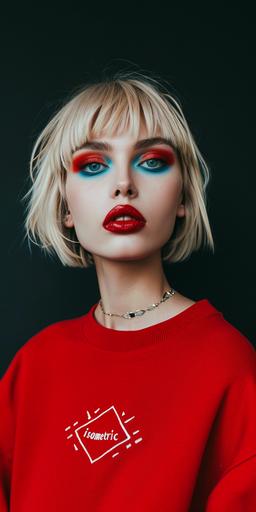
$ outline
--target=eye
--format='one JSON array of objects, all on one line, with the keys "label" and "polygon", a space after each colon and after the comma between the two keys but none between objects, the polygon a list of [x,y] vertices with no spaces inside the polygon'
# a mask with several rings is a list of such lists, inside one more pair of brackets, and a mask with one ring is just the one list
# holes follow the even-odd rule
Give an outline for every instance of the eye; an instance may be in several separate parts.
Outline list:
[{"label": "eye", "polygon": [[80,167],[79,170],[80,173],[91,174],[97,174],[103,171],[107,166],[101,163],[94,161],[96,162],[92,162],[85,164],[86,165]]},{"label": "eye", "polygon": [[149,151],[145,154],[140,156],[141,160],[138,162],[139,166],[146,170],[154,172],[157,171],[165,171],[169,169],[175,162],[175,157],[174,153],[171,148],[165,149],[153,149]]},{"label": "eye", "polygon": [[83,155],[79,155],[76,159],[75,157],[73,161],[72,168],[73,172],[88,176],[98,174],[104,171],[108,166],[101,161],[96,160],[99,157],[91,156],[86,157]]},{"label": "eye", "polygon": [[141,164],[146,164],[150,167],[145,167],[145,168],[149,170],[162,169],[162,168],[167,166],[167,162],[165,160],[158,158],[150,158],[143,161],[139,164],[140,166],[144,167],[143,165]]}]

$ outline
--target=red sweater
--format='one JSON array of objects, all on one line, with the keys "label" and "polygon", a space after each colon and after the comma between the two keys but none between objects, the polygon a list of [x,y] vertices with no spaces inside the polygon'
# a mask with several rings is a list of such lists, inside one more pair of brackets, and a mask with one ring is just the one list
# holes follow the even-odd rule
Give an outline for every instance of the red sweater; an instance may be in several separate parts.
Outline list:
[{"label": "red sweater", "polygon": [[206,299],[202,299],[174,317],[146,328],[134,331],[119,331],[105,327],[98,323],[93,314],[96,304],[84,315],[48,325],[28,340],[17,352],[0,383],[0,512],[29,512],[256,512],[256,351],[246,337],[226,320],[221,312]]}]

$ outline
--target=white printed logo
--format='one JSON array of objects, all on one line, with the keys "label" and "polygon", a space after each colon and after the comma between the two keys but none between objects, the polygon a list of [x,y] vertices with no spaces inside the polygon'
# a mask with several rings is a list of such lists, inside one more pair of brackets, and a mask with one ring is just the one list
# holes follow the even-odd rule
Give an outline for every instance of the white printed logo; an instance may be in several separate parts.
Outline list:
[{"label": "white printed logo", "polygon": [[[81,425],[74,429],[74,433],[70,433],[67,437],[68,440],[73,440],[73,446],[76,451],[83,449],[92,464],[114,450],[119,446],[124,445],[121,447],[127,449],[142,441],[142,437],[138,437],[135,439],[131,436],[135,436],[141,431],[135,430],[130,434],[126,428],[127,424],[134,420],[135,416],[125,419],[125,412],[122,412],[122,421],[114,406],[112,406],[91,419],[90,411],[87,411],[87,421]],[[77,426],[79,422],[77,421],[65,428],[65,432],[69,432],[72,428]],[[119,450],[112,454],[112,459],[120,454]],[[94,414],[98,413],[101,409],[95,409]],[[74,442],[74,435],[76,436]]]}]

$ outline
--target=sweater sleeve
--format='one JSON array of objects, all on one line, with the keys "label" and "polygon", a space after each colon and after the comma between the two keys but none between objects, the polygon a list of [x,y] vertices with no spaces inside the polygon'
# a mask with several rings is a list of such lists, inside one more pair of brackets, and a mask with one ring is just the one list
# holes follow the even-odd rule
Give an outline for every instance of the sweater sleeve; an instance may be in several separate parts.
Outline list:
[{"label": "sweater sleeve", "polygon": [[232,381],[227,390],[217,417],[215,427],[215,436],[211,454],[215,464],[215,483],[208,495],[205,512],[251,512],[256,511],[256,351],[246,338],[240,337],[241,350],[233,377]]},{"label": "sweater sleeve", "polygon": [[5,512],[9,511],[11,490],[11,472],[12,465],[15,430],[15,411],[17,396],[17,391],[20,375],[21,355],[22,353],[21,348],[15,355],[0,382],[0,511]]},{"label": "sweater sleeve", "polygon": [[246,337],[232,326],[229,325],[222,334],[214,335],[218,342],[216,350],[217,357],[216,372],[219,368],[219,376],[215,375],[221,382],[224,374],[227,377],[207,441],[191,503],[190,512],[256,512],[256,350]]},{"label": "sweater sleeve", "polygon": [[256,452],[250,456],[229,468],[222,477],[214,488],[209,497],[207,504],[206,512],[254,512],[256,509]]}]

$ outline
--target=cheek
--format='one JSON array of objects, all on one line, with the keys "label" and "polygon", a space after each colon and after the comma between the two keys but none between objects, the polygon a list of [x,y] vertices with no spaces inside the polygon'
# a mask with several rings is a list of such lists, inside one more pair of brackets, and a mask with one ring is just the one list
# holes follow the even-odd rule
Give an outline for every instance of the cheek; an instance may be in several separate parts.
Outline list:
[{"label": "cheek", "polygon": [[68,202],[71,208],[72,208],[72,205],[75,201],[77,194],[77,192],[78,188],[73,176],[72,176],[71,172],[69,172],[66,177],[65,189]]},{"label": "cheek", "polygon": [[95,200],[95,191],[86,190],[91,187],[86,187],[84,183],[82,183],[78,176],[72,175],[68,175],[66,182],[66,193],[68,204],[75,221],[80,221],[81,219],[85,219],[85,215],[87,215],[91,212],[97,207],[97,203]]},{"label": "cheek", "polygon": [[156,237],[164,243],[169,237],[174,227],[177,217],[177,209],[180,202],[180,196],[182,188],[182,181],[178,175],[175,179],[164,180],[159,186],[154,188],[151,198],[151,203],[154,207],[149,210],[149,215],[152,232],[156,233]]},{"label": "cheek", "polygon": [[169,177],[169,179],[163,181],[159,180],[157,187],[155,186],[152,193],[153,194],[152,201],[154,201],[154,207],[158,208],[160,214],[161,211],[163,215],[171,214],[172,210],[175,216],[177,206],[180,202],[180,198],[182,189],[182,178],[178,173]]}]

